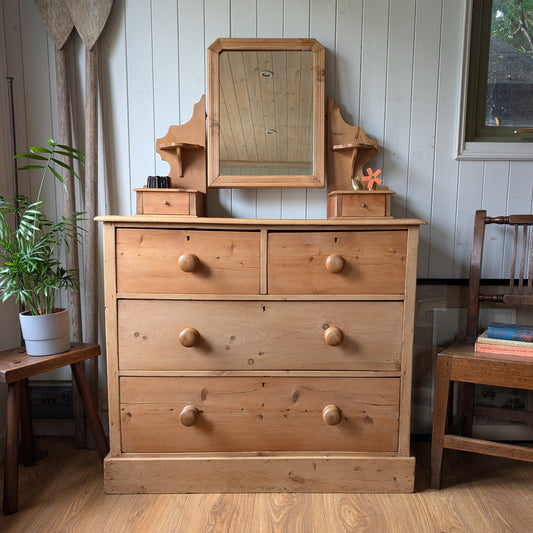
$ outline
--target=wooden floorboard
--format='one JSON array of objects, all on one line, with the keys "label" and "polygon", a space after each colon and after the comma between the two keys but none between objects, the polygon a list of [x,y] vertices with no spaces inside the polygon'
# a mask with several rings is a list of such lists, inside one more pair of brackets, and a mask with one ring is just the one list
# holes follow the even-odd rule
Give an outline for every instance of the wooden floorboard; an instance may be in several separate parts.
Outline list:
[{"label": "wooden floorboard", "polygon": [[531,531],[533,520],[533,464],[446,449],[442,489],[438,491],[429,489],[429,442],[414,443],[413,451],[417,458],[416,492],[412,494],[233,494],[105,495],[103,489],[103,471],[96,450],[76,450],[70,438],[39,437],[38,448],[49,453],[33,467],[19,467],[19,511],[11,516],[0,515],[0,529],[1,533],[88,532],[130,533],[173,532],[253,533],[272,532],[307,533],[369,532],[436,533],[456,531],[513,532]]}]

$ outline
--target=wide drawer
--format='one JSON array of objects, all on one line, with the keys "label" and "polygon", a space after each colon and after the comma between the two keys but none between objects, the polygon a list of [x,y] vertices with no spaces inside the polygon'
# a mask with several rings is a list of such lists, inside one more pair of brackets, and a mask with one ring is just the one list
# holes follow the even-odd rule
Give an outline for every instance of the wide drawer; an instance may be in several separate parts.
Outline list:
[{"label": "wide drawer", "polygon": [[168,229],[119,228],[116,232],[116,249],[117,291],[122,292],[206,294],[204,293],[228,293],[255,294],[259,293],[260,273],[260,237],[258,232],[250,231],[214,231]]},{"label": "wide drawer", "polygon": [[119,366],[123,370],[237,370],[290,369],[311,370],[344,369],[399,370],[401,356],[403,303],[399,301],[338,301],[334,302],[312,301],[183,301],[161,300],[119,300],[118,307]]},{"label": "wide drawer", "polygon": [[398,446],[399,378],[387,378],[255,377],[120,377],[122,452],[173,452],[292,451],[324,451],[395,452]]},{"label": "wide drawer", "polygon": [[407,231],[401,230],[376,231],[273,232],[269,234],[268,245],[268,293],[273,294],[403,294],[405,290],[405,280]]}]

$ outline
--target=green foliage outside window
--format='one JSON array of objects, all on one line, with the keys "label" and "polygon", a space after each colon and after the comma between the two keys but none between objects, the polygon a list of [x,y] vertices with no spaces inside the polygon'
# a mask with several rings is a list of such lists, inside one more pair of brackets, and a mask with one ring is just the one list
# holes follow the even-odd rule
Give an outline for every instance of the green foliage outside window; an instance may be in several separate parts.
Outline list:
[{"label": "green foliage outside window", "polygon": [[533,0],[493,0],[492,5],[492,23],[491,34],[510,45],[517,50],[529,55],[533,58]]},{"label": "green foliage outside window", "polygon": [[467,115],[467,141],[492,141],[533,142],[533,0],[473,0]]}]

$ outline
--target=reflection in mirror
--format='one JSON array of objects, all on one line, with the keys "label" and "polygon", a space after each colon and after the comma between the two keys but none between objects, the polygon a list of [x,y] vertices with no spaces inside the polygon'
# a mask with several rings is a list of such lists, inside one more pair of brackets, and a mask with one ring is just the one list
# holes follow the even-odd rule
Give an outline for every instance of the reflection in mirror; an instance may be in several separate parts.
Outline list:
[{"label": "reflection in mirror", "polygon": [[208,92],[208,171],[210,187],[324,187],[324,130],[325,118],[324,85],[324,49],[315,39],[219,39],[208,48],[209,87]]},{"label": "reflection in mirror", "polygon": [[220,174],[226,175],[243,172],[249,174],[312,174],[313,129],[313,55],[310,51],[225,51],[220,54]]}]

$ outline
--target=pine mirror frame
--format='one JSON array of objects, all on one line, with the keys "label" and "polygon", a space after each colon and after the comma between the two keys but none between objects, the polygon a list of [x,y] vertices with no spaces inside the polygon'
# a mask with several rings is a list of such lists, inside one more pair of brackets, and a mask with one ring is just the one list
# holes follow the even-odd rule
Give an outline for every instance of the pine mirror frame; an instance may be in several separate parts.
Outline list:
[{"label": "pine mirror frame", "polygon": [[[326,118],[325,93],[325,49],[317,40],[284,38],[272,39],[250,38],[219,38],[207,49],[208,87],[207,133],[208,139],[208,187],[213,188],[322,188],[325,183],[325,122]],[[228,175],[220,174],[220,53],[233,50],[242,51],[311,51],[313,55],[313,110],[312,174]]]}]

